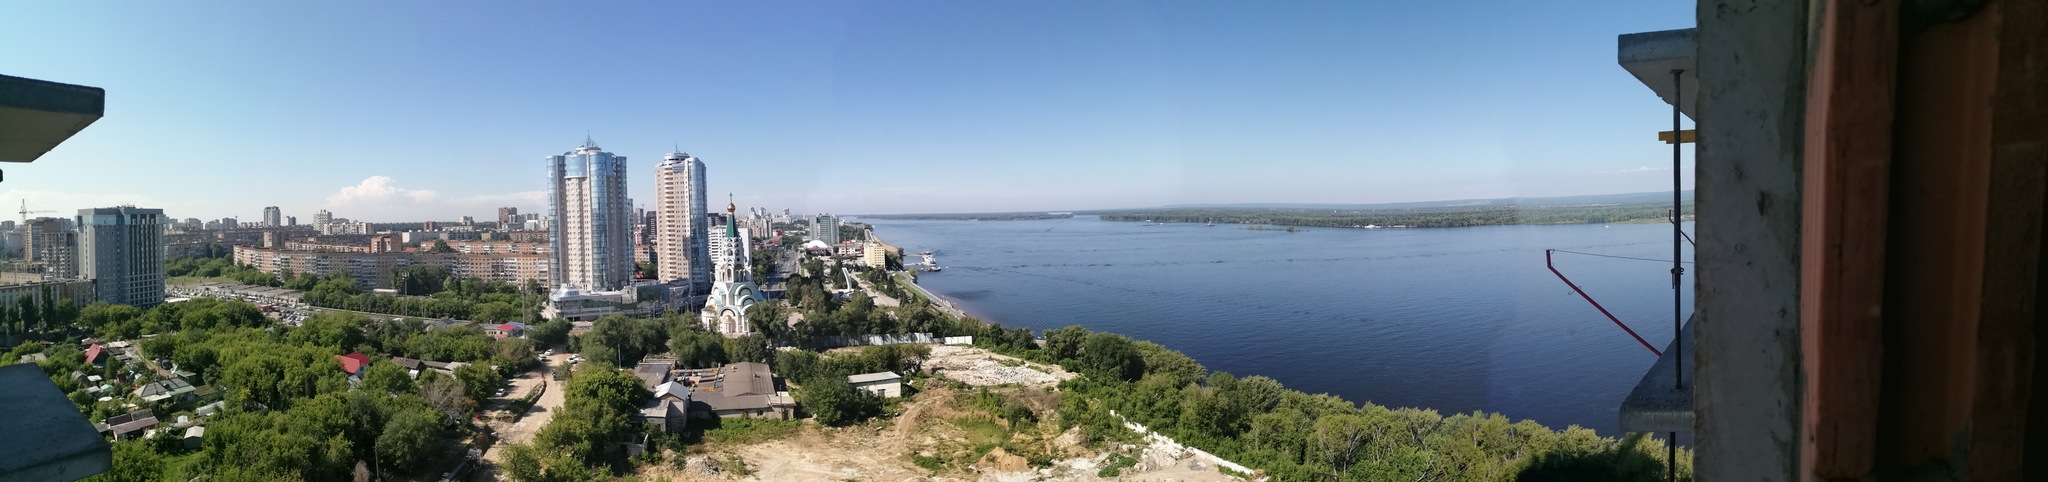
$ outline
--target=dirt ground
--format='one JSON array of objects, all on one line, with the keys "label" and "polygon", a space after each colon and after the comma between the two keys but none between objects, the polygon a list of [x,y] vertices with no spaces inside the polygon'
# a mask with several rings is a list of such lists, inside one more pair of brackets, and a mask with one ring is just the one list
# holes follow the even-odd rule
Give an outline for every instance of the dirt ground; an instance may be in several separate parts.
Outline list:
[{"label": "dirt ground", "polygon": [[[498,436],[497,442],[484,452],[484,458],[487,462],[476,480],[498,480],[491,468],[502,461],[505,446],[529,441],[560,409],[564,403],[564,383],[552,379],[552,371],[555,365],[567,359],[570,354],[558,353],[548,358],[541,368],[524,373],[517,377],[509,380],[512,388],[505,397],[496,397],[483,403],[494,409],[485,411],[485,416],[490,420],[488,424]],[[510,415],[501,408],[512,401],[526,396],[545,385],[545,391],[534,406],[515,422],[507,421]]]},{"label": "dirt ground", "polygon": [[924,363],[925,369],[937,375],[975,386],[987,386],[1015,384],[1033,388],[1046,388],[1077,376],[1056,365],[1042,365],[968,346],[934,345],[932,351],[931,358]]},{"label": "dirt ground", "polygon": [[[644,468],[637,474],[648,480],[699,481],[750,480],[775,481],[1086,481],[1109,480],[1160,481],[1239,481],[1206,464],[1191,463],[1196,460],[1132,446],[1125,451],[1141,460],[1138,467],[1124,469],[1119,478],[1095,477],[1110,455],[1079,447],[1077,431],[1056,435],[1057,426],[1049,421],[1010,436],[1008,443],[1050,448],[1064,458],[1054,459],[1050,467],[1032,468],[1025,459],[996,447],[971,463],[953,462],[936,471],[918,466],[912,455],[935,456],[964,453],[977,441],[960,420],[990,420],[986,413],[972,406],[973,393],[933,384],[925,387],[901,407],[901,415],[852,427],[828,428],[807,422],[799,433],[777,440],[740,446],[722,446],[715,442],[693,447],[689,455],[670,454],[668,462]],[[1059,394],[1046,388],[1071,375],[1055,367],[1009,367],[995,360],[1010,358],[967,347],[934,347],[934,361],[941,361],[957,379],[980,381],[987,385],[1015,383],[1026,387],[997,389],[1050,420],[1055,415]],[[708,468],[737,455],[748,468],[749,476],[739,476],[730,470],[715,471]],[[1007,422],[980,422],[987,427]]]}]

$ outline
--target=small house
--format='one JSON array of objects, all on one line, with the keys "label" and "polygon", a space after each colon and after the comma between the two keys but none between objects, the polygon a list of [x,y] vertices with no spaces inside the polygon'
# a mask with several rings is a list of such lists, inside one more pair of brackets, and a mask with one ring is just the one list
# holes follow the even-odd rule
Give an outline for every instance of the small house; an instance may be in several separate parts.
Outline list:
[{"label": "small house", "polygon": [[205,431],[204,426],[195,426],[189,428],[184,432],[183,441],[184,446],[189,449],[195,449],[200,448]]},{"label": "small house", "polygon": [[901,375],[887,371],[883,372],[860,374],[848,376],[847,380],[854,388],[868,392],[882,398],[897,398],[902,396],[903,379]]},{"label": "small house", "polygon": [[190,401],[196,389],[185,380],[176,376],[166,379],[146,384],[136,390],[136,395],[149,402],[158,402],[166,400]]},{"label": "small house", "polygon": [[704,418],[789,418],[797,405],[787,392],[778,390],[770,367],[764,363],[744,362],[734,364],[718,369],[708,377],[700,377],[693,389],[688,412],[690,416]]},{"label": "small house", "polygon": [[653,389],[670,381],[670,373],[676,365],[675,360],[653,359],[641,361],[634,369],[634,375],[642,381],[645,387]]},{"label": "small house", "polygon": [[519,338],[524,336],[524,330],[526,327],[523,323],[513,322],[509,322],[498,325],[485,327],[486,334],[497,338]]},{"label": "small house", "polygon": [[644,405],[636,418],[643,423],[653,424],[667,434],[681,431],[687,424],[692,396],[691,389],[682,382],[670,381],[653,388],[653,397]]},{"label": "small house", "polygon": [[345,373],[349,374],[351,378],[359,377],[364,369],[371,363],[369,358],[364,354],[360,352],[354,352],[344,355],[337,355],[336,358]]},{"label": "small house", "polygon": [[117,440],[138,438],[147,430],[157,425],[158,421],[150,410],[144,409],[108,418],[97,427],[104,433],[112,436]]}]

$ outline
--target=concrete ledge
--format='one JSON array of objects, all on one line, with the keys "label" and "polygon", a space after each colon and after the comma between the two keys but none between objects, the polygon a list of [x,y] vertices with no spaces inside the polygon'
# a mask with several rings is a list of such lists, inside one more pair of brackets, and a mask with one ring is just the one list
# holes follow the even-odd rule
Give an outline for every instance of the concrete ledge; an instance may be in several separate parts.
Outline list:
[{"label": "concrete ledge", "polygon": [[[1619,35],[1618,41],[1618,63],[1648,87],[1668,104],[1672,103],[1674,96],[1683,93],[1679,110],[1689,119],[1697,119],[1694,108],[1697,88],[1697,57],[1696,28]],[[1675,68],[1684,70],[1678,85],[1674,86],[1671,73]]]},{"label": "concrete ledge", "polygon": [[32,162],[102,117],[105,105],[105,89],[0,75],[0,162]]},{"label": "concrete ledge", "polygon": [[47,377],[36,364],[18,364],[0,368],[0,413],[6,414],[0,418],[0,482],[71,481],[110,471],[112,462],[110,446],[87,419]]},{"label": "concrete ledge", "polygon": [[[1693,320],[1689,318],[1681,329],[1678,339],[1664,349],[1662,354],[1624,401],[1620,409],[1620,427],[1623,432],[1693,432],[1694,373]],[[1674,367],[1679,351],[1688,359],[1683,367],[1684,389],[1676,389]],[[1681,351],[1672,349],[1683,346]]]}]

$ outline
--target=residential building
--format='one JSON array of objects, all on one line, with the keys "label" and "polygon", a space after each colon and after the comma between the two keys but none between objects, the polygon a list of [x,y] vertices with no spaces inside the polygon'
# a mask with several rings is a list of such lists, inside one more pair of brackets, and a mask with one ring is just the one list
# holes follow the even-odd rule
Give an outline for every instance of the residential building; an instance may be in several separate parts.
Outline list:
[{"label": "residential building", "polygon": [[334,356],[338,363],[345,373],[352,379],[358,379],[369,365],[372,363],[368,356],[360,352],[352,352],[347,354]]},{"label": "residential building", "polygon": [[705,167],[701,159],[679,152],[666,155],[657,170],[656,188],[658,193],[658,204],[655,214],[660,221],[655,223],[659,281],[666,282],[685,279],[700,286],[708,286],[713,263],[709,248],[705,178]]},{"label": "residential building", "polygon": [[650,211],[644,209],[639,214],[636,225],[642,232],[642,237],[637,242],[645,244],[655,244],[655,240],[659,225],[658,210]]},{"label": "residential building", "polygon": [[464,215],[466,216],[460,216],[458,219],[459,224],[463,226],[474,226],[474,218],[471,216]]},{"label": "residential building", "polygon": [[263,209],[262,227],[278,227],[283,226],[281,210],[278,206],[268,206]]},{"label": "residential building", "polygon": [[174,376],[169,378],[146,384],[135,391],[136,395],[145,401],[152,403],[175,399],[179,402],[188,402],[196,398],[192,394],[197,390],[191,384],[182,378]]},{"label": "residential building", "polygon": [[861,253],[863,264],[871,268],[886,268],[886,258],[889,248],[888,246],[879,242],[871,241],[866,244]]},{"label": "residential building", "polygon": [[828,213],[818,215],[813,221],[811,228],[811,239],[819,240],[829,244],[836,244],[840,242],[839,227],[840,223],[839,218]]},{"label": "residential building", "polygon": [[670,381],[670,376],[676,364],[676,360],[670,359],[659,359],[652,358],[641,361],[634,369],[634,375],[642,381],[643,385],[651,389]]},{"label": "residential building", "polygon": [[902,396],[903,379],[901,375],[886,371],[882,372],[851,375],[847,377],[847,381],[856,389],[866,391],[882,398],[898,398]]},{"label": "residential building", "polygon": [[108,418],[102,423],[94,425],[102,433],[111,436],[118,440],[123,440],[139,438],[150,428],[155,426],[159,423],[150,409],[142,409],[137,411]]},{"label": "residential building", "polygon": [[80,277],[95,281],[98,301],[148,308],[164,301],[164,228],[162,210],[122,206],[109,208],[79,209],[77,223],[81,229],[79,236],[78,262]]},{"label": "residential building", "polygon": [[499,229],[513,230],[519,224],[524,222],[520,218],[517,207],[501,207],[497,209]]},{"label": "residential building", "polygon": [[[448,244],[458,252],[390,252],[375,252],[374,246],[351,246],[360,249],[350,253],[343,250],[320,250],[308,244],[291,244],[287,243],[284,248],[253,248],[249,246],[232,246],[236,265],[245,265],[266,273],[282,273],[288,269],[294,273],[346,273],[355,280],[357,289],[377,289],[391,286],[391,269],[421,265],[428,267],[442,267],[458,277],[475,277],[519,285],[530,283],[548,283],[549,254],[535,245],[536,252],[519,252],[515,250],[483,250],[471,247],[472,252],[463,252],[465,244],[454,242]],[[294,245],[312,250],[293,250]]]},{"label": "residential building", "polygon": [[[709,297],[700,313],[700,321],[707,330],[729,337],[739,337],[755,332],[747,316],[753,306],[766,300],[753,282],[749,264],[741,249],[727,249],[725,257],[716,269]],[[724,238],[731,246],[740,247],[747,246],[732,222],[737,207],[729,203],[727,221]]]},{"label": "residential building", "polygon": [[523,338],[526,327],[525,323],[513,322],[508,322],[498,325],[485,326],[484,330],[485,334],[497,338]]},{"label": "residential building", "polygon": [[78,269],[76,255],[77,243],[76,232],[67,227],[64,219],[43,217],[28,221],[27,226],[27,233],[23,238],[23,255],[25,261],[41,265],[44,273],[50,279],[71,279],[77,277]]},{"label": "residential building", "polygon": [[550,272],[555,287],[573,287],[588,291],[616,290],[629,284],[634,269],[631,234],[631,206],[627,196],[627,158],[603,151],[592,140],[587,140],[575,150],[547,158],[549,166],[550,227],[553,260]]},{"label": "residential building", "polygon": [[285,216],[285,226],[297,226],[297,220],[295,216]]},{"label": "residential building", "polygon": [[38,304],[51,300],[61,302],[66,299],[75,307],[81,308],[97,300],[94,281],[73,279],[8,285],[0,285],[0,306],[14,307],[18,305],[18,299],[25,296],[36,297]]},{"label": "residential building", "polygon": [[665,433],[674,433],[682,430],[686,427],[689,414],[689,408],[692,403],[692,388],[680,382],[667,382],[650,387],[653,396],[644,405],[635,418],[639,422],[656,426]]},{"label": "residential building", "polygon": [[793,414],[796,404],[786,391],[778,391],[772,371],[768,364],[752,362],[742,362],[715,369],[687,371],[692,384],[689,416],[703,418],[788,418]]},{"label": "residential building", "polygon": [[313,224],[317,229],[333,221],[333,215],[325,209],[316,211],[313,220]]}]

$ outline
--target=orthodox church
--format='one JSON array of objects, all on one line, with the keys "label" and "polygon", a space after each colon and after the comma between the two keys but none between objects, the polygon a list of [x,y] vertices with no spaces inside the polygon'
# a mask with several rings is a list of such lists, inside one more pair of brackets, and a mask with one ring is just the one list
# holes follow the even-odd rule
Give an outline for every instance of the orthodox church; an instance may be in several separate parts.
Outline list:
[{"label": "orthodox church", "polygon": [[[730,337],[738,337],[755,333],[746,315],[758,303],[765,301],[751,277],[749,262],[742,254],[742,249],[727,249],[722,259],[717,260],[711,293],[701,313],[701,321],[706,329]],[[733,247],[747,241],[740,238],[734,222],[737,206],[729,202],[724,235]]]}]

